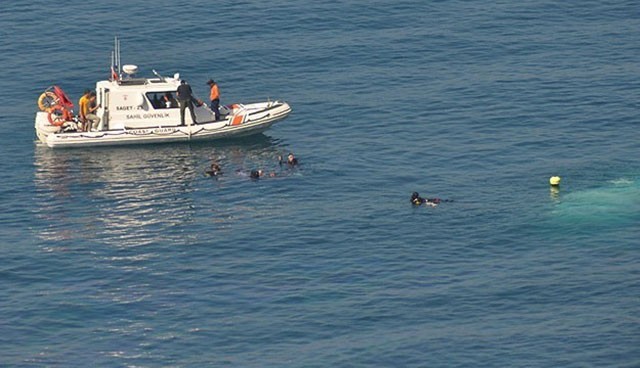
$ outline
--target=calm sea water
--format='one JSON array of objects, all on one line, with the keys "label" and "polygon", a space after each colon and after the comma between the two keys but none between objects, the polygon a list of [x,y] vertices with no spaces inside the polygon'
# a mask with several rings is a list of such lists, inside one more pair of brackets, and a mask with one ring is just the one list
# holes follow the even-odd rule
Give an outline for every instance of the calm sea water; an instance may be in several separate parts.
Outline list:
[{"label": "calm sea water", "polygon": [[[140,1],[94,3],[75,0],[57,4],[36,0],[3,3],[0,19],[1,182],[0,241],[0,366],[15,367],[331,367],[640,367],[640,115],[640,7],[633,1],[300,1]],[[293,115],[264,134],[241,140],[196,144],[53,151],[34,143],[33,122],[37,97],[47,86],[58,84],[77,100],[81,91],[108,75],[112,40],[121,37],[123,62],[137,64],[144,75],[181,73],[203,98],[207,93],[206,80],[213,77],[220,85],[223,103],[284,99],[293,106]],[[435,208],[412,208],[408,198],[412,192],[455,200]],[[280,170],[275,157],[294,151],[303,165],[297,170]],[[278,178],[250,181],[245,173],[256,167],[279,172]],[[219,161],[226,173],[216,181],[202,175],[212,158]],[[556,174],[564,179],[558,191],[551,190],[547,179]]]}]

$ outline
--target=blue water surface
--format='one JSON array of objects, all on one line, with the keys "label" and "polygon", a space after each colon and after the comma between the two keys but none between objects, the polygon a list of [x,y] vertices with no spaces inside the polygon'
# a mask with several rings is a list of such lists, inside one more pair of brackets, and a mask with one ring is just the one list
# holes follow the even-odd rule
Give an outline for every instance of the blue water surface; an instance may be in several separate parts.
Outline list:
[{"label": "blue water surface", "polygon": [[[36,0],[3,3],[0,15],[0,128],[0,171],[5,175],[0,185],[0,367],[640,367],[640,142],[640,9],[634,1],[314,1],[163,1],[91,2],[72,0],[57,4]],[[293,114],[260,136],[217,142],[54,151],[35,142],[33,127],[37,96],[50,85],[60,85],[76,102],[83,90],[108,77],[113,36],[120,36],[123,62],[137,64],[142,75],[179,73],[205,98],[209,77],[219,82],[223,104],[281,99],[291,103]],[[454,200],[434,208],[410,206],[411,192]],[[277,156],[294,152],[302,164],[293,170],[278,165]],[[225,173],[216,180],[202,175],[212,159],[221,164]],[[260,167],[278,176],[252,182],[246,172]],[[550,188],[547,179],[555,174],[562,177],[560,188]]]}]

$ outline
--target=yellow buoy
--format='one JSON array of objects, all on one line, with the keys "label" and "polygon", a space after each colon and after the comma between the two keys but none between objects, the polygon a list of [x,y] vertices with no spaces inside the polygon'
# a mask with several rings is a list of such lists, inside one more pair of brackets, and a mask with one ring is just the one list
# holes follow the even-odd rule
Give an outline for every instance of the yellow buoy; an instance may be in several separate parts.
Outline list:
[{"label": "yellow buoy", "polygon": [[558,176],[552,176],[549,180],[550,185],[555,186],[559,186],[560,184],[561,178]]}]

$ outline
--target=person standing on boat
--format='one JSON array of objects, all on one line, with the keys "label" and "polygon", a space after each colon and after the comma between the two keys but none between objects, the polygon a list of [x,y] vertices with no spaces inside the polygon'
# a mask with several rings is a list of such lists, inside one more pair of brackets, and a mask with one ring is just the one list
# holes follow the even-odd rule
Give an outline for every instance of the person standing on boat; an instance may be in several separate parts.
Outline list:
[{"label": "person standing on boat", "polygon": [[192,94],[192,90],[189,84],[184,80],[182,80],[180,85],[177,89],[177,96],[179,101],[180,107],[181,125],[184,126],[185,124],[185,109],[188,107],[190,111],[191,117],[194,124],[197,124],[196,117],[195,118],[194,108],[192,100],[193,98]]},{"label": "person standing on boat", "polygon": [[210,89],[210,99],[211,101],[210,106],[211,110],[215,113],[215,121],[219,120],[220,116],[219,107],[220,100],[219,99],[219,91],[218,86],[214,80],[210,79],[209,79],[207,83],[209,85]]},{"label": "person standing on boat", "polygon": [[95,106],[96,94],[92,91],[87,89],[82,96],[79,101],[79,107],[80,119],[83,124],[84,131],[96,130],[101,120],[95,113],[99,106]]}]

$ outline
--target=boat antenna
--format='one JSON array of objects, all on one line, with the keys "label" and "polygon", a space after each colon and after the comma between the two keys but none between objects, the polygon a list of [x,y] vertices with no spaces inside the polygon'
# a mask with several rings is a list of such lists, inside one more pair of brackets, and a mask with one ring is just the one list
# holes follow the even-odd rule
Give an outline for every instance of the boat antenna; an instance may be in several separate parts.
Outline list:
[{"label": "boat antenna", "polygon": [[113,49],[111,52],[111,76],[110,80],[112,81],[116,79],[115,71],[114,67],[115,63],[115,52]]},{"label": "boat antenna", "polygon": [[120,65],[120,56],[119,41],[116,35],[114,39],[114,49],[111,53],[111,80],[116,81],[120,80],[122,75]]},{"label": "boat antenna", "polygon": [[165,77],[161,76],[155,69],[152,69],[152,73],[159,78],[162,82],[166,82]]},{"label": "boat antenna", "polygon": [[122,73],[121,68],[120,49],[120,40],[119,40],[116,35],[116,63],[118,70],[118,76],[121,77]]}]

